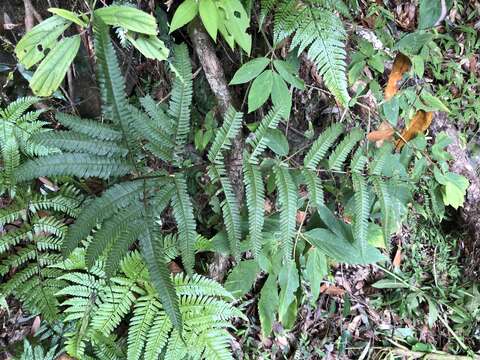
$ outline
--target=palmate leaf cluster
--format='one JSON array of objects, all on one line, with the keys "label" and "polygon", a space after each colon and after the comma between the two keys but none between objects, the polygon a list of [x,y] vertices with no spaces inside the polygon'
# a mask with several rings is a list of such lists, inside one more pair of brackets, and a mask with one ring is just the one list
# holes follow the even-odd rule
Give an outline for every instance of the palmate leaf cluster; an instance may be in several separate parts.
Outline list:
[{"label": "palmate leaf cluster", "polygon": [[[172,281],[179,300],[179,306],[183,322],[183,330],[181,335],[172,324],[152,283],[146,265],[138,252],[131,252],[121,261],[119,273],[107,283],[102,263],[98,262],[90,271],[86,271],[84,249],[77,249],[69,260],[57,266],[68,272],[60,279],[67,282],[66,286],[56,294],[58,298],[65,299],[62,304],[67,315],[65,321],[75,321],[77,325],[74,332],[67,334],[67,349],[69,353],[82,359],[89,358],[88,347],[93,348],[96,356],[108,346],[112,349],[117,348],[117,357],[112,355],[105,358],[130,359],[157,359],[161,353],[165,359],[200,358],[211,359],[232,359],[229,348],[230,336],[227,330],[230,326],[229,321],[235,317],[243,317],[242,313],[231,305],[232,297],[221,285],[210,279],[197,275],[188,276],[184,274],[172,275]],[[108,344],[105,339],[112,339],[114,333],[121,321],[129,321],[126,351],[120,342]]]}]

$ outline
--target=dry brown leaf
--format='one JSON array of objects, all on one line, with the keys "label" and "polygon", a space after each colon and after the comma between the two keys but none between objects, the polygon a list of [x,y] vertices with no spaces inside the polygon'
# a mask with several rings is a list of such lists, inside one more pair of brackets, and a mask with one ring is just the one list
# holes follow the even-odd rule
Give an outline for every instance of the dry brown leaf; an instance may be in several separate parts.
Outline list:
[{"label": "dry brown leaf", "polygon": [[409,126],[405,129],[403,131],[399,140],[397,140],[396,146],[396,150],[399,151],[401,150],[405,143],[412,139],[412,138],[418,134],[423,133],[427,130],[431,123],[433,118],[433,112],[426,112],[420,109],[411,120]]},{"label": "dry brown leaf", "polygon": [[343,296],[345,292],[345,290],[336,286],[324,284],[320,286],[320,292],[332,296]]},{"label": "dry brown leaf", "polygon": [[171,273],[175,274],[183,272],[183,269],[174,261],[170,261],[172,262],[168,263],[168,267]]},{"label": "dry brown leaf", "polygon": [[61,354],[56,360],[75,360],[75,359],[71,357],[64,353],[65,354]]},{"label": "dry brown leaf", "polygon": [[399,87],[399,82],[402,78],[405,73],[411,68],[411,63],[408,57],[399,52],[397,54],[392,67],[392,70],[389,76],[384,96],[386,100],[390,100],[397,92]]},{"label": "dry brown leaf", "polygon": [[35,334],[39,328],[41,324],[41,320],[40,316],[36,316],[32,324],[31,329],[31,335],[35,335]]},{"label": "dry brown leaf", "polygon": [[399,246],[397,249],[395,256],[392,263],[395,269],[396,268],[400,268],[402,257],[401,247]]},{"label": "dry brown leaf", "polygon": [[305,211],[297,211],[296,217],[296,221],[298,225],[303,224],[306,218],[307,214]]},{"label": "dry brown leaf", "polygon": [[391,141],[394,133],[394,130],[390,123],[386,121],[382,121],[377,130],[371,132],[367,135],[367,139],[372,142],[375,142],[377,147],[381,147],[382,146],[384,141],[386,140]]}]

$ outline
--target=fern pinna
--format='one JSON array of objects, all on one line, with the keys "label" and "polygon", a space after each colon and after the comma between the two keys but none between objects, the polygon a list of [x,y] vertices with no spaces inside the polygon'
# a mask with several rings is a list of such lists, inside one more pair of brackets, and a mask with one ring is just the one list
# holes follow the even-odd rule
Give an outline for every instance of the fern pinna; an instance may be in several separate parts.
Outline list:
[{"label": "fern pinna", "polygon": [[60,246],[67,232],[66,220],[77,217],[81,198],[78,191],[68,184],[60,188],[58,192],[45,195],[33,193],[31,189],[22,189],[22,194],[16,196],[8,206],[0,210],[0,276],[5,278],[0,287],[0,296],[5,297],[12,295],[22,301],[24,307],[33,314],[41,314],[47,321],[52,322],[59,318],[59,304],[54,294],[66,284],[58,278],[64,273],[50,266],[61,260]]},{"label": "fern pinna", "polygon": [[181,334],[173,325],[154,287],[146,266],[138,252],[131,252],[121,261],[119,273],[107,283],[102,263],[98,262],[89,271],[85,271],[85,249],[76,249],[68,260],[57,265],[67,272],[61,279],[69,284],[55,294],[63,300],[67,316],[64,321],[76,323],[75,331],[68,335],[67,350],[71,355],[83,358],[88,357],[87,344],[91,345],[96,353],[104,344],[104,339],[110,338],[121,322],[129,319],[126,353],[123,358],[131,360],[146,359],[156,360],[162,352],[165,359],[201,358],[210,359],[232,359],[229,348],[230,336],[227,329],[232,318],[243,317],[242,313],[231,305],[232,297],[223,287],[214,281],[198,275],[188,276],[184,274],[172,275],[172,281],[179,298],[179,306],[183,321],[183,330]]}]

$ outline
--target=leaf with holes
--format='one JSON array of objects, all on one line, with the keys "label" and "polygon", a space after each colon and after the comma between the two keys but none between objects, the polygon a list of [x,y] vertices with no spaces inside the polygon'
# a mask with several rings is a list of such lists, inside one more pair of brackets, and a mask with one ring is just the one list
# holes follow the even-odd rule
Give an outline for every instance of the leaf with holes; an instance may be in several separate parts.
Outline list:
[{"label": "leaf with holes", "polygon": [[31,80],[30,85],[34,93],[39,96],[50,96],[61,84],[70,65],[77,54],[80,44],[80,34],[63,40],[50,52],[38,67]]}]

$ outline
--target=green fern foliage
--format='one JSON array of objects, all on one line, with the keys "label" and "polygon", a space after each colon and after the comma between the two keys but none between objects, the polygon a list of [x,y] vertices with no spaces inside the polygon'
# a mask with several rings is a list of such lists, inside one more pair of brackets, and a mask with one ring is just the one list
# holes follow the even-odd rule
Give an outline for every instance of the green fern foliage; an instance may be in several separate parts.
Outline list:
[{"label": "green fern foliage", "polygon": [[92,274],[81,272],[71,273],[63,278],[71,284],[56,295],[65,299],[63,303],[68,314],[79,314],[69,318],[78,324],[75,332],[69,334],[70,340],[81,339],[79,344],[66,349],[82,351],[69,354],[82,358],[86,357],[87,342],[94,344],[100,336],[109,336],[119,325],[121,321],[130,318],[129,322],[127,348],[127,359],[131,360],[146,359],[156,360],[164,350],[166,358],[177,354],[180,359],[187,358],[210,359],[233,359],[229,346],[230,336],[227,331],[229,320],[243,316],[241,312],[230,304],[233,298],[219,283],[198,275],[187,276],[181,273],[171,278],[179,298],[179,306],[183,321],[182,338],[174,328],[164,309],[163,305],[150,281],[152,274],[149,275],[139,253],[131,252],[121,263],[121,272],[112,279],[112,284],[108,285],[104,280],[102,271]]},{"label": "green fern foliage", "polygon": [[281,243],[284,259],[287,260],[291,259],[293,251],[293,238],[295,234],[297,206],[297,191],[296,186],[287,167],[278,164],[274,169],[275,175],[275,181],[278,192],[278,201],[280,208],[280,221]]},{"label": "green fern foliage", "polygon": [[332,171],[341,171],[345,161],[350,153],[358,142],[364,137],[364,132],[360,129],[352,129],[349,133],[336,147],[328,159],[329,167]]},{"label": "green fern foliage", "polygon": [[340,123],[336,123],[325,130],[315,141],[310,148],[306,155],[304,159],[304,165],[307,169],[316,170],[317,167],[321,160],[325,157],[327,152],[344,130],[344,127]]},{"label": "green fern foliage", "polygon": [[251,164],[248,160],[248,156],[244,156],[243,170],[244,178],[246,185],[246,195],[248,214],[250,240],[252,244],[253,251],[255,258],[259,255],[263,242],[262,233],[264,222],[265,194],[261,171],[258,165]]},{"label": "green fern foliage", "polygon": [[34,97],[23,97],[9,104],[5,109],[0,109],[0,145],[1,163],[0,184],[0,194],[3,194],[8,188],[11,196],[15,196],[15,181],[14,172],[20,165],[22,158],[39,155],[45,155],[58,152],[55,146],[51,147],[39,144],[35,144],[30,141],[31,137],[37,134],[49,132],[48,128],[42,127],[47,123],[37,119],[44,111],[42,110],[26,111],[32,106],[38,103],[39,99]]},{"label": "green fern foliage", "polygon": [[[347,89],[346,68],[346,53],[345,49],[346,33],[341,20],[335,12],[335,8],[327,1],[303,2],[296,0],[282,0],[276,2],[274,22],[274,38],[276,44],[293,34],[291,48],[298,48],[298,54],[307,49],[307,57],[317,66],[317,70],[323,78],[326,86],[343,106],[347,106],[350,99]],[[268,8],[274,7],[267,3]]]},{"label": "green fern foliage", "polygon": [[62,240],[68,231],[64,221],[67,217],[76,217],[81,198],[77,190],[68,185],[62,187],[58,192],[43,196],[32,194],[28,190],[23,194],[18,196],[10,206],[0,210],[0,228],[5,229],[0,238],[0,277],[10,274],[6,281],[0,285],[0,293],[5,297],[11,295],[22,301],[24,307],[33,314],[41,314],[47,321],[52,322],[59,318],[59,303],[53,294],[64,286],[64,282],[59,278],[63,274],[60,270],[49,267],[61,260],[60,248]]}]

